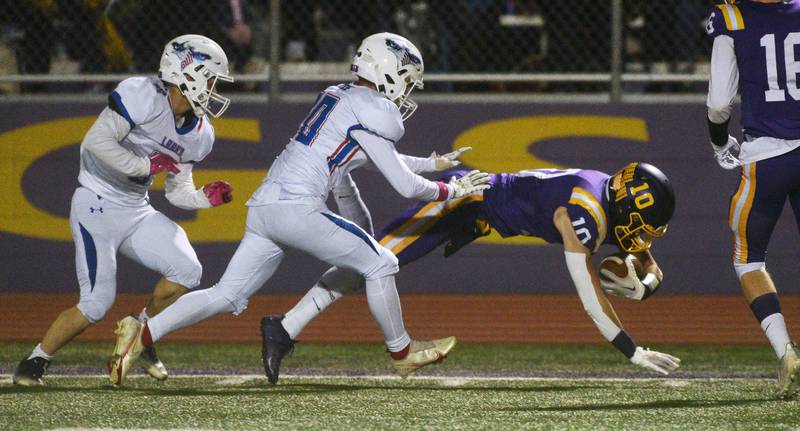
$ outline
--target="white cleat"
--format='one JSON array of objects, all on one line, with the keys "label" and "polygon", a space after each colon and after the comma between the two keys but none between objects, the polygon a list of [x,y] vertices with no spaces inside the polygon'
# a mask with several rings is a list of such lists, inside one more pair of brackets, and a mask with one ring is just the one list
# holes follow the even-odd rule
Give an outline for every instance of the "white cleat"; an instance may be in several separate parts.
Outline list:
[{"label": "white cleat", "polygon": [[779,362],[778,378],[777,385],[777,390],[776,394],[778,398],[785,399],[790,398],[800,391],[800,350],[795,343],[791,342],[786,345],[786,352]]},{"label": "white cleat", "polygon": [[451,336],[446,338],[429,341],[421,341],[411,340],[409,347],[409,352],[405,358],[398,360],[392,360],[392,364],[395,370],[402,378],[406,378],[420,368],[430,364],[439,363],[443,361],[450,351],[456,344],[456,338]]},{"label": "white cleat", "polygon": [[134,316],[129,316],[117,322],[117,327],[115,331],[117,338],[115,349],[113,354],[108,363],[109,377],[112,384],[117,387],[122,386],[133,361],[139,357],[144,349],[141,339],[141,333],[143,326]]}]

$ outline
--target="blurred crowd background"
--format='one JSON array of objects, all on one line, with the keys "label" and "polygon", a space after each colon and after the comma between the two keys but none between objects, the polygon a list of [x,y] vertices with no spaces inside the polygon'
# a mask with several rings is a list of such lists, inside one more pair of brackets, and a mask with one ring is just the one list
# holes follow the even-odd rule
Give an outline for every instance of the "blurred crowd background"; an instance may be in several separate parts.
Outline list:
[{"label": "blurred crowd background", "polygon": [[[584,92],[607,91],[609,78],[603,76],[586,79],[574,75],[612,73],[613,24],[618,23],[621,73],[669,75],[690,74],[699,76],[707,72],[709,48],[703,27],[713,0],[675,0],[660,2],[644,0],[195,0],[4,0],[0,13],[0,93],[35,93],[67,91],[103,92],[110,83],[86,81],[69,85],[17,77],[47,75],[155,73],[163,45],[177,34],[200,33],[217,40],[227,52],[235,74],[259,74],[269,69],[270,61],[279,61],[285,77],[310,72],[347,73],[347,64],[362,37],[380,31],[392,31],[409,37],[423,52],[427,74],[548,74],[552,77],[533,76],[528,80],[441,80],[426,88],[435,92],[481,91],[504,92]],[[630,91],[661,93],[701,92],[704,87],[701,80],[647,79],[627,84]],[[243,91],[266,91],[266,83],[256,81],[236,89]],[[614,7],[620,8],[618,21],[612,19]],[[270,52],[279,52],[279,59],[271,58]],[[270,13],[279,9],[277,20]]]}]

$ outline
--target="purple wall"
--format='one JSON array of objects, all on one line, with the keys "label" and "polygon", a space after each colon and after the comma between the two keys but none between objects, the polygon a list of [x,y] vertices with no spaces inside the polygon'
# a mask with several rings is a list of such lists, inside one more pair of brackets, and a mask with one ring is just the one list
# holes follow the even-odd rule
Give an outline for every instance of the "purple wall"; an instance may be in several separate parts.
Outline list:
[{"label": "purple wall", "polygon": [[[517,157],[506,146],[509,140],[524,138],[525,129],[504,128],[508,123],[499,123],[481,143],[483,150],[479,159],[485,169],[508,166],[508,170],[517,170],[527,157],[571,167],[586,167],[612,172],[631,160],[648,161],[660,167],[674,182],[678,202],[676,214],[667,236],[657,242],[653,250],[665,273],[664,292],[695,293],[738,293],[738,285],[730,263],[731,237],[727,227],[728,199],[738,183],[738,173],[723,171],[716,166],[707,143],[703,106],[690,104],[455,104],[425,103],[406,124],[406,134],[398,149],[406,154],[419,155],[448,151],[461,133],[487,122],[517,118],[520,124],[546,116],[560,116],[531,134],[545,136],[529,148],[530,156]],[[562,254],[558,247],[474,244],[445,261],[439,252],[402,270],[398,282],[402,292],[570,292],[572,288],[564,268]],[[28,166],[21,178],[9,169],[15,154],[34,142],[9,133],[21,127],[62,118],[97,115],[101,104],[37,103],[0,103],[0,156],[0,174],[4,188],[21,189],[25,199],[39,209],[66,218],[78,171],[78,141],[46,154]],[[72,241],[37,239],[9,233],[0,227],[0,292],[76,292]],[[214,151],[197,169],[230,169],[265,170],[305,115],[308,105],[287,103],[270,105],[241,103],[233,105],[225,117],[258,119],[261,135],[260,144],[219,138]],[[773,236],[768,263],[780,292],[800,292],[794,280],[798,278],[798,236],[792,215],[788,207]],[[365,171],[354,175],[378,227],[408,205],[377,172]],[[309,287],[326,266],[294,251],[262,292],[301,292]],[[202,287],[209,286],[219,278],[236,246],[236,242],[213,243],[198,241],[195,248],[205,268]],[[148,292],[159,276],[121,257],[118,278],[120,292]],[[573,116],[601,116],[609,121],[586,131],[577,126],[575,136],[549,137],[540,130],[581,124],[581,119]],[[176,220],[192,220],[195,214],[168,206],[161,192],[152,193],[154,206]],[[3,226],[16,222],[13,208],[8,203],[0,209]],[[639,122],[645,129],[632,133],[625,121]],[[242,205],[247,197],[239,193],[233,205]]]}]

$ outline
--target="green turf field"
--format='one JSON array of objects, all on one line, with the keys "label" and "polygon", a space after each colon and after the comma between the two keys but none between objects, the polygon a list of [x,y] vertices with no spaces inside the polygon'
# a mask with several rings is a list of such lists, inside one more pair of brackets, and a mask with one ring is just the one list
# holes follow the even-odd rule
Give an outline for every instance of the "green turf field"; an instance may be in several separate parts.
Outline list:
[{"label": "green turf field", "polygon": [[277,387],[268,387],[259,369],[259,345],[161,344],[161,356],[174,375],[162,384],[136,373],[125,389],[113,389],[100,374],[111,344],[77,343],[61,351],[49,374],[46,388],[27,389],[10,386],[10,375],[17,361],[32,348],[32,343],[0,343],[0,429],[114,428],[127,429],[591,429],[800,429],[800,401],[772,400],[773,361],[768,347],[694,346],[652,346],[683,358],[683,369],[670,379],[657,378],[629,364],[610,346],[458,345],[444,364],[425,370],[420,376],[403,381],[391,375],[383,348],[377,344],[298,344],[295,355],[285,361],[284,376]]}]

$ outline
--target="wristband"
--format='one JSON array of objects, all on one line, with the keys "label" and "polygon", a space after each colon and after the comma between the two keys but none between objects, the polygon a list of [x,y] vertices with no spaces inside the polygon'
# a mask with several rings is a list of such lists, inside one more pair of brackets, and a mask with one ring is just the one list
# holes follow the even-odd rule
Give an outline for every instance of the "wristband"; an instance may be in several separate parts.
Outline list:
[{"label": "wristband", "polygon": [[632,338],[629,336],[625,330],[620,330],[616,337],[610,343],[619,350],[628,358],[632,358],[635,353],[636,349],[636,345]]},{"label": "wristband", "polygon": [[641,281],[645,288],[641,300],[645,299],[652,295],[659,287],[661,281],[656,275],[652,273],[648,273]]},{"label": "wristband", "polygon": [[439,181],[435,181],[433,182],[437,185],[439,189],[437,197],[435,200],[439,201],[443,201],[447,199],[449,196],[449,190],[448,185],[443,182]]}]

